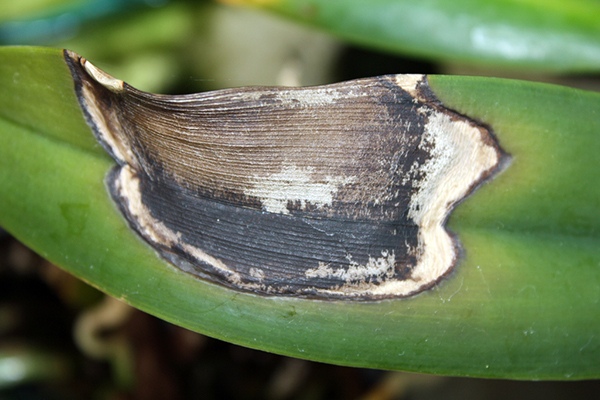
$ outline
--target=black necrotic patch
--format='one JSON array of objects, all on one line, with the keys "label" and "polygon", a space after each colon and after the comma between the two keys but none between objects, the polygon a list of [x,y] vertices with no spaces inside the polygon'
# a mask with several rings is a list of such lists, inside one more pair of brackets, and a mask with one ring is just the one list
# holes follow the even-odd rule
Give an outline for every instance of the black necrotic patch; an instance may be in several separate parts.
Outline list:
[{"label": "black necrotic patch", "polygon": [[[358,185],[385,186],[393,198],[379,204],[353,204],[343,201],[347,190],[357,190],[353,185],[340,189],[330,207],[335,218],[322,218],[323,208],[307,207],[300,209],[300,205],[288,204],[291,216],[263,212],[258,201],[246,198],[244,208],[235,204],[237,199],[214,195],[202,187],[190,189],[178,185],[173,177],[167,175],[161,167],[162,160],[156,159],[141,146],[132,146],[144,169],[138,172],[142,201],[154,219],[163,223],[172,231],[181,235],[181,241],[217,258],[239,274],[244,284],[255,284],[263,287],[258,291],[297,295],[310,295],[317,290],[325,290],[362,282],[378,284],[387,279],[400,280],[408,279],[416,261],[415,250],[418,246],[418,227],[408,216],[408,208],[414,189],[411,183],[423,176],[417,175],[405,179],[413,163],[425,163],[432,156],[420,143],[429,110],[388,78],[382,78],[365,93],[373,102],[370,123],[349,127],[352,135],[370,135],[369,146],[364,149],[364,158],[385,165],[383,182],[359,182]],[[377,274],[354,280],[333,276],[307,276],[307,271],[323,266],[333,271],[348,271],[351,267],[364,266],[376,259],[391,255],[395,257],[395,269],[390,275]],[[182,246],[163,247],[161,253],[175,263],[199,264]],[[203,263],[196,267],[198,275],[207,275],[211,280],[231,286],[230,276]],[[261,100],[277,106],[279,101],[277,96],[262,95]],[[144,237],[133,216],[128,216],[129,221]],[[367,208],[372,210],[358,215],[357,208]],[[260,278],[252,275],[252,269],[262,271]],[[113,195],[119,204],[119,194],[113,189]],[[344,108],[343,103],[331,106]],[[369,163],[361,167],[370,168]]]},{"label": "black necrotic patch", "polygon": [[[198,195],[178,186],[158,183],[171,180],[153,179],[140,173],[140,189],[143,202],[152,216],[174,232],[180,233],[182,242],[193,246],[219,259],[240,275],[243,283],[261,285],[261,289],[252,291],[307,296],[315,295],[317,291],[336,288],[349,283],[360,283],[334,277],[306,277],[307,270],[318,268],[320,262],[333,270],[342,269],[347,270],[354,263],[365,266],[371,258],[378,258],[385,254],[394,253],[396,261],[395,272],[390,276],[372,276],[360,281],[377,284],[384,279],[407,279],[416,261],[415,255],[409,252],[409,238],[416,238],[418,231],[417,226],[405,219],[394,221],[368,221],[317,219],[291,215],[280,215],[218,202]],[[218,283],[233,287],[229,274],[225,274],[206,263],[199,264],[182,246],[162,246],[158,247],[162,255],[174,263],[187,269],[192,265],[197,274]],[[120,168],[117,167],[108,177],[110,191],[117,204],[126,205],[115,184]],[[144,237],[143,231],[125,205],[121,207],[131,225]],[[258,269],[264,272],[262,279],[252,276],[251,269]]]}]

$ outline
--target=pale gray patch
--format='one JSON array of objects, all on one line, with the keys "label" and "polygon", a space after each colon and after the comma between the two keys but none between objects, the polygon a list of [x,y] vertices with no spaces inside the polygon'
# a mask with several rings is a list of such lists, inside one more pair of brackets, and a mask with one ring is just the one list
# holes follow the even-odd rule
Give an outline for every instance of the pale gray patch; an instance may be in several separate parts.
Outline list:
[{"label": "pale gray patch", "polygon": [[264,279],[265,275],[265,274],[264,270],[252,267],[249,271],[250,276],[261,281]]},{"label": "pale gray patch", "polygon": [[309,204],[319,207],[332,204],[334,196],[340,186],[354,182],[355,177],[332,177],[328,176],[322,181],[315,181],[313,177],[314,167],[307,167],[299,168],[293,165],[282,166],[281,172],[265,176],[254,176],[250,181],[251,187],[244,190],[244,195],[255,197],[260,200],[265,210],[272,213],[289,214],[288,202],[299,202],[303,210]]},{"label": "pale gray patch", "polygon": [[366,264],[362,265],[352,260],[352,256],[348,253],[349,267],[347,268],[332,269],[327,263],[320,262],[317,268],[307,270],[305,274],[307,278],[335,278],[343,280],[348,283],[353,282],[362,282],[373,279],[380,280],[385,277],[390,277],[394,274],[396,261],[394,252],[382,251],[381,256],[376,258],[370,256]]},{"label": "pale gray patch", "polygon": [[311,88],[311,91],[298,91],[282,92],[278,97],[283,100],[292,107],[297,106],[297,107],[316,106],[326,106],[336,102],[341,99],[353,98],[361,96],[361,92],[352,90],[344,91],[334,88]]}]

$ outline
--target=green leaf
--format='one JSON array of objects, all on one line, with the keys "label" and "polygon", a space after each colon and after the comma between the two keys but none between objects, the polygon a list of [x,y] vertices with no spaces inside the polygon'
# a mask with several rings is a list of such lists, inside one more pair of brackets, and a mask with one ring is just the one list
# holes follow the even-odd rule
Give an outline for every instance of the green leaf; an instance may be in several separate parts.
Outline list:
[{"label": "green leaf", "polygon": [[0,225],[45,257],[98,288],[152,314],[201,333],[246,346],[287,355],[337,364],[453,375],[529,379],[579,379],[600,377],[600,307],[600,210],[600,179],[597,167],[600,155],[600,94],[541,84],[496,79],[434,76],[430,80],[433,89],[445,104],[489,124],[513,159],[511,165],[495,179],[482,187],[455,210],[448,224],[464,244],[465,257],[452,274],[430,290],[408,299],[361,303],[258,296],[237,292],[198,280],[169,265],[132,232],[109,198],[103,179],[114,163],[98,147],[85,123],[75,97],[69,72],[60,51],[35,48],[0,48]]},{"label": "green leaf", "polygon": [[341,1],[321,0],[223,0],[228,3],[238,3],[262,7],[292,18],[324,29],[356,43],[391,51],[417,55],[438,60],[466,61],[470,62],[558,71],[599,71],[600,64],[600,3],[594,0],[552,1],[524,0],[350,0]]}]

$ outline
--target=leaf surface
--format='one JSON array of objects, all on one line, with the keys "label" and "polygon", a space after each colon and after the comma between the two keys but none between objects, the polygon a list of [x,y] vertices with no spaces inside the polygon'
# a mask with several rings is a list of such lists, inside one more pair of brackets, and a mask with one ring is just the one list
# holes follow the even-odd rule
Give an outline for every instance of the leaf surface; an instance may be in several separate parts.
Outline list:
[{"label": "leaf surface", "polygon": [[600,149],[599,95],[555,86],[497,79],[436,76],[429,78],[433,89],[446,105],[489,124],[514,160],[506,170],[458,206],[449,220],[449,228],[458,234],[465,250],[464,258],[451,275],[432,289],[411,298],[361,303],[258,296],[234,291],[198,280],[170,266],[130,230],[109,197],[103,179],[114,163],[95,142],[76,101],[70,74],[59,50],[14,47],[0,49],[0,225],[43,256],[96,287],[158,317],[208,335],[242,345],[286,355],[337,364],[453,375],[529,379],[579,379],[600,377],[600,325],[600,231],[600,179],[597,167]]}]

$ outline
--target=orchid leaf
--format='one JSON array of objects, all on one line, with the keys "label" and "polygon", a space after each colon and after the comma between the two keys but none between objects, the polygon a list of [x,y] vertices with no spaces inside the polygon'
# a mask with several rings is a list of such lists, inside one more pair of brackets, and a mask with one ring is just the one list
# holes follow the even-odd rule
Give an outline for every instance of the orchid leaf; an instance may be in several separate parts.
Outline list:
[{"label": "orchid leaf", "polygon": [[370,302],[324,301],[242,293],[197,279],[168,264],[132,231],[109,197],[104,179],[114,163],[96,142],[77,103],[71,76],[60,50],[20,47],[0,47],[0,225],[44,257],[97,288],[151,314],[203,334],[245,346],[291,356],[335,364],[461,376],[531,379],[580,379],[600,377],[600,307],[600,171],[596,167],[600,161],[600,94],[544,84],[485,78],[430,76],[431,87],[445,105],[489,125],[512,160],[502,173],[484,185],[455,209],[447,226],[459,236],[464,248],[464,257],[451,274],[429,290],[410,298]]}]

